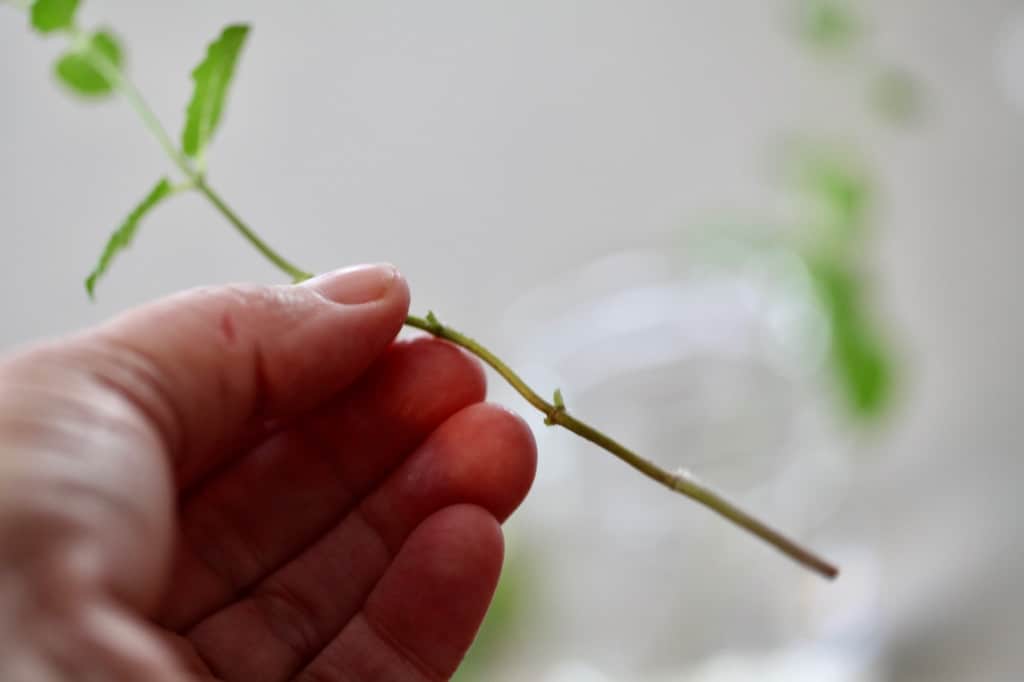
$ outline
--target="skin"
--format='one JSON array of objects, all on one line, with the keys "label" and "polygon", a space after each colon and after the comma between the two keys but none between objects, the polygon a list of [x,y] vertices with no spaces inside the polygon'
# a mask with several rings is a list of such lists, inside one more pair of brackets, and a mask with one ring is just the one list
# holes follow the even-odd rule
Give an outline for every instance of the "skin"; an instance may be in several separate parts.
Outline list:
[{"label": "skin", "polygon": [[410,302],[407,284],[391,266],[363,266],[288,287],[219,287],[191,291],[139,308],[95,329],[59,341],[28,348],[0,362],[0,679],[10,682],[97,681],[351,682],[445,680],[453,674],[479,627],[499,576],[503,548],[500,524],[521,503],[533,480],[536,451],[530,431],[518,417],[484,402],[485,382],[479,364],[454,347],[432,338],[395,341]]}]

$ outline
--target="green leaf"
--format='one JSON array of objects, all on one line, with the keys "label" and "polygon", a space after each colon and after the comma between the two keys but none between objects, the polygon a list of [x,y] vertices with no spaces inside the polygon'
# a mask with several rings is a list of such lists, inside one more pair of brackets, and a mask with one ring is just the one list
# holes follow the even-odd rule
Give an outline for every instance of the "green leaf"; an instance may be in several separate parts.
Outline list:
[{"label": "green leaf", "polygon": [[182,138],[182,147],[185,154],[192,158],[200,157],[213,136],[221,117],[227,92],[239,54],[245,41],[250,28],[245,25],[233,25],[225,28],[218,39],[209,45],[205,59],[191,72],[195,84],[193,96],[188,106],[185,126]]},{"label": "green leaf", "polygon": [[111,93],[116,86],[112,79],[111,72],[120,69],[123,59],[121,48],[115,37],[108,32],[100,31],[91,36],[82,48],[64,54],[58,61],[55,68],[58,77],[64,85],[79,94],[87,96],[101,96]]},{"label": "green leaf", "polygon": [[870,86],[869,97],[874,110],[886,121],[896,125],[909,126],[919,121],[924,113],[925,105],[921,87],[913,75],[901,69],[889,68],[876,75]]},{"label": "green leaf", "polygon": [[521,634],[531,609],[537,606],[530,601],[535,580],[532,555],[519,550],[516,545],[510,543],[498,584],[484,620],[472,645],[451,682],[474,682],[492,679],[494,666],[502,654],[513,648],[516,637]]},{"label": "green leaf", "polygon": [[888,405],[892,387],[892,367],[888,353],[878,339],[868,336],[853,334],[842,334],[835,340],[834,355],[834,362],[848,405],[857,416],[864,418],[880,416]]},{"label": "green leaf", "polygon": [[30,17],[32,26],[38,31],[45,34],[60,30],[71,28],[74,24],[74,18],[80,0],[35,0],[31,6]]},{"label": "green leaf", "polygon": [[830,51],[839,51],[850,47],[861,34],[861,25],[851,9],[849,0],[803,0],[800,18],[800,32],[804,40],[814,48]]},{"label": "green leaf", "polygon": [[564,398],[560,389],[561,388],[556,388],[553,395],[553,404],[556,409],[564,409],[565,405]]},{"label": "green leaf", "polygon": [[837,262],[825,259],[819,259],[810,263],[811,272],[818,289],[819,295],[830,324],[831,334],[831,364],[849,407],[856,416],[870,418],[879,416],[888,405],[893,385],[893,362],[866,308],[863,281],[852,269]]},{"label": "green leaf", "polygon": [[822,168],[815,179],[819,193],[832,209],[839,224],[849,231],[855,230],[864,222],[869,200],[869,193],[865,179],[840,167]]},{"label": "green leaf", "polygon": [[866,174],[851,161],[839,156],[818,153],[810,155],[803,162],[799,180],[804,190],[817,201],[825,212],[822,228],[828,230],[820,237],[844,249],[851,247],[864,235],[864,229],[868,223],[872,200],[872,187]]},{"label": "green leaf", "polygon": [[172,185],[166,178],[160,180],[145,198],[134,209],[115,232],[111,235],[94,269],[85,281],[85,286],[90,298],[94,297],[95,285],[108,269],[114,257],[121,251],[130,246],[142,218],[164,199],[172,193]]}]

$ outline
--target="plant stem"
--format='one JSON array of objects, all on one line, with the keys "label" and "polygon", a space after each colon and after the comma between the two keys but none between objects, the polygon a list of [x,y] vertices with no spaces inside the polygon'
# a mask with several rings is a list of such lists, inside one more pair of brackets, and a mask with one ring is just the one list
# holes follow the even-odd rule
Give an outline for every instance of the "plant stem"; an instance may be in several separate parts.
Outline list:
[{"label": "plant stem", "polygon": [[[91,50],[86,55],[93,67],[99,71],[126,100],[161,146],[166,154],[186,177],[188,181],[181,187],[199,191],[228,221],[246,240],[274,265],[287,274],[297,283],[313,276],[291,263],[265,242],[233,211],[213,188],[209,186],[203,174],[194,167],[190,159],[177,148],[164,127],[135,86],[119,67],[100,53]],[[81,38],[84,32],[74,27],[71,31],[73,37]]]},{"label": "plant stem", "polygon": [[210,202],[235,228],[250,243],[266,258],[273,264],[292,278],[293,282],[301,282],[314,276],[296,266],[282,256],[259,237],[224,201],[206,182],[205,179],[197,179],[196,184],[196,189],[207,198]]},{"label": "plant stem", "polygon": [[[496,355],[473,339],[441,323],[431,312],[424,318],[408,315],[405,324],[451,342],[469,351],[490,366],[512,386],[523,398],[544,415],[546,424],[564,428],[601,447],[653,480],[674,491],[690,498],[765,541],[797,562],[827,578],[835,578],[838,574],[837,567],[744,511],[685,471],[669,472],[632,451],[597,429],[571,415],[562,403],[560,391],[556,391],[554,403],[544,399]],[[205,177],[175,145],[158,119],[139,92],[118,66],[101,55],[91,62],[125,97],[169,157],[188,179],[184,186],[199,191],[228,221],[236,230],[270,262],[297,282],[309,279],[313,275],[291,263],[265,242],[238,216],[206,181]]]},{"label": "plant stem", "polygon": [[187,159],[177,148],[164,127],[131,81],[125,76],[121,70],[115,67],[116,74],[115,87],[123,94],[130,105],[137,113],[146,127],[155,137],[167,155],[193,184],[198,182],[198,176]]},{"label": "plant stem", "polygon": [[[197,175],[186,157],[181,154],[162,124],[135,86],[127,77],[119,66],[106,57],[103,53],[93,50],[87,50],[84,55],[91,65],[110,83],[114,90],[122,94],[128,103],[140,118],[144,125],[157,140],[167,155],[190,181],[196,182]],[[68,30],[73,40],[82,40],[87,36],[83,30],[76,26]]]},{"label": "plant stem", "polygon": [[543,414],[547,424],[560,426],[601,447],[650,478],[670,489],[682,494],[707,507],[770,544],[797,562],[827,578],[835,578],[838,574],[837,567],[744,511],[685,471],[670,472],[647,460],[595,428],[571,415],[563,405],[549,402],[543,398],[503,361],[477,341],[441,323],[431,313],[425,318],[409,316],[405,325],[417,328],[454,343],[468,350],[490,366],[528,402]]}]

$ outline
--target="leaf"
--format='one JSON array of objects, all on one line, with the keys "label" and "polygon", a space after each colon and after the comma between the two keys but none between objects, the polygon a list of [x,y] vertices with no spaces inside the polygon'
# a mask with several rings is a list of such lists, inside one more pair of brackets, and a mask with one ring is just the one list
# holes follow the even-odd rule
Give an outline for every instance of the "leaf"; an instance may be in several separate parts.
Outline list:
[{"label": "leaf", "polygon": [[74,18],[80,0],[36,0],[32,4],[30,14],[31,25],[38,31],[45,34],[60,30],[71,28],[74,23]]},{"label": "leaf", "polygon": [[873,324],[864,304],[863,282],[849,267],[830,260],[819,259],[809,264],[831,329],[831,363],[851,411],[859,417],[868,418],[879,416],[887,406],[892,392],[892,359]]},{"label": "leaf", "polygon": [[172,193],[172,184],[165,178],[160,180],[145,198],[141,201],[109,239],[94,269],[85,282],[85,286],[90,298],[94,298],[94,291],[96,283],[107,271],[114,257],[121,251],[130,246],[142,218],[164,199]]},{"label": "leaf", "polygon": [[886,121],[896,125],[909,126],[919,121],[924,113],[925,105],[921,87],[913,75],[901,69],[889,68],[876,75],[870,86],[869,97],[874,110]]},{"label": "leaf", "polygon": [[193,96],[188,106],[185,126],[182,137],[182,147],[185,154],[192,158],[200,157],[213,136],[221,117],[227,92],[238,57],[249,31],[249,27],[245,25],[231,25],[224,29],[219,38],[209,45],[205,59],[191,72],[195,84]]},{"label": "leaf", "polygon": [[79,94],[87,96],[102,96],[110,93],[115,89],[115,84],[108,75],[111,68],[120,69],[123,60],[121,48],[115,37],[108,32],[100,31],[91,36],[83,48],[64,54],[58,61],[55,68],[58,77],[64,85]]},{"label": "leaf", "polygon": [[800,18],[800,32],[804,40],[814,48],[832,51],[838,51],[848,48],[855,42],[861,31],[861,25],[851,10],[849,0],[804,0]]},{"label": "leaf", "polygon": [[861,335],[842,334],[835,340],[834,355],[835,369],[839,376],[848,404],[855,414],[863,418],[872,418],[880,415],[887,408],[892,389],[892,367],[887,351],[877,339]]},{"label": "leaf", "polygon": [[815,179],[817,185],[816,189],[833,211],[838,224],[848,232],[857,229],[864,221],[869,201],[869,192],[865,180],[856,174],[837,166],[823,167]]},{"label": "leaf", "polygon": [[451,682],[470,682],[492,679],[487,673],[494,668],[497,659],[509,649],[516,636],[522,633],[523,627],[532,607],[530,595],[535,578],[532,568],[533,557],[510,544],[503,569],[489,608],[473,643]]},{"label": "leaf", "polygon": [[845,249],[853,246],[863,234],[868,222],[872,201],[872,187],[866,174],[851,160],[825,153],[810,154],[803,162],[799,179],[802,189],[812,197],[824,211],[821,227],[827,231],[821,238]]},{"label": "leaf", "polygon": [[564,398],[560,388],[556,388],[553,395],[553,404],[556,409],[564,409],[565,405]]}]

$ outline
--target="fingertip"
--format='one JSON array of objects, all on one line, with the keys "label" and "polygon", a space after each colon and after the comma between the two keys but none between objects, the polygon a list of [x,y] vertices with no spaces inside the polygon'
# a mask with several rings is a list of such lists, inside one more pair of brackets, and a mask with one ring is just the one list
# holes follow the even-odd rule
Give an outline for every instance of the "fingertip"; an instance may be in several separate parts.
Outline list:
[{"label": "fingertip", "polygon": [[314,291],[322,300],[338,305],[345,318],[347,327],[353,324],[371,330],[382,330],[387,340],[393,339],[398,333],[407,318],[411,297],[408,281],[394,265],[387,263],[379,263],[342,268],[318,276],[297,285],[301,289]]},{"label": "fingertip", "polygon": [[477,633],[496,590],[504,557],[504,538],[499,522],[487,509],[471,504],[457,504],[442,509],[428,517],[416,528],[402,547],[394,562],[367,601],[363,614],[377,630],[386,633],[387,639],[397,645],[399,654],[420,662],[422,666],[447,678],[458,666]]},{"label": "fingertip", "polygon": [[500,405],[492,403],[480,403],[466,408],[454,417],[453,432],[478,445],[475,451],[467,461],[467,470],[462,473],[468,485],[477,486],[490,494],[491,503],[488,507],[502,523],[524,500],[532,486],[536,474],[537,458],[536,440],[527,422],[518,414]]},{"label": "fingertip", "polygon": [[436,386],[444,386],[444,392],[457,391],[465,403],[459,407],[484,401],[486,396],[487,380],[482,363],[473,356],[452,343],[432,336],[422,335],[396,341],[389,351],[388,358],[397,372],[413,372],[421,382]]},{"label": "fingertip", "polygon": [[389,263],[376,263],[351,266],[333,270],[305,281],[297,286],[313,290],[331,302],[347,305],[358,305],[378,301],[400,301],[403,297],[408,301],[408,284],[395,266]]},{"label": "fingertip", "polygon": [[430,515],[451,505],[470,504],[483,508],[501,523],[522,503],[532,485],[536,468],[536,446],[532,433],[523,420],[503,408],[488,403],[479,403],[464,408],[449,418],[371,495],[363,501],[359,510],[374,526],[387,545],[394,550],[401,546],[411,531]]},{"label": "fingertip", "polygon": [[490,576],[496,584],[504,558],[504,535],[499,521],[489,509],[473,503],[456,503],[436,511],[421,522],[413,531],[402,547],[401,552],[408,558],[417,557],[409,563],[421,566],[433,563],[442,563],[441,558],[457,559],[457,565],[462,572],[479,577],[486,582]]},{"label": "fingertip", "polygon": [[392,275],[385,292],[380,301],[393,312],[398,320],[398,325],[395,332],[396,336],[409,313],[411,297],[410,287],[406,278],[396,266],[389,264],[381,264],[376,267],[391,271]]}]

